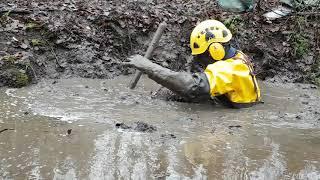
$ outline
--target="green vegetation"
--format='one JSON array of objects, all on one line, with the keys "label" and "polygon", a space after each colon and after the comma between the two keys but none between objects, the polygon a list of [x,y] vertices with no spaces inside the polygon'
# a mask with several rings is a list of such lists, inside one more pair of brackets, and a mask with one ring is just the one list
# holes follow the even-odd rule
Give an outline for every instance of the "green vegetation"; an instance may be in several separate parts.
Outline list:
[{"label": "green vegetation", "polygon": [[242,21],[241,16],[237,15],[238,16],[234,16],[227,18],[229,19],[224,20],[223,22],[226,26],[232,33],[232,34],[236,34],[237,33],[240,28],[241,30],[243,23],[243,19]]},{"label": "green vegetation", "polygon": [[24,70],[12,69],[11,74],[13,77],[13,84],[12,82],[11,86],[19,88],[25,86],[29,84],[29,78],[25,71]]},{"label": "green vegetation", "polygon": [[9,11],[5,13],[0,17],[0,24],[6,24],[8,22],[8,18],[10,13],[10,11]]},{"label": "green vegetation", "polygon": [[291,43],[293,47],[294,53],[293,51],[293,55],[297,58],[301,58],[305,55],[309,53],[310,49],[310,46],[309,39],[304,36],[304,35],[300,33],[295,33],[297,34],[293,34],[293,36],[291,38]]},{"label": "green vegetation", "polygon": [[19,58],[13,55],[8,55],[3,57],[0,59],[10,64],[14,64],[18,59]]},{"label": "green vegetation", "polygon": [[40,26],[37,26],[39,25],[33,22],[30,22],[26,24],[26,30],[29,30],[34,29]]},{"label": "green vegetation", "polygon": [[43,28],[42,25],[41,26],[38,22],[32,21],[29,21],[25,24],[27,32],[28,30],[32,31],[30,30],[39,30]]},{"label": "green vegetation", "polygon": [[0,71],[2,71],[8,79],[8,86],[18,88],[28,85],[30,83],[31,79],[27,73],[26,70],[27,69],[30,67],[30,63],[27,61],[19,62],[20,57],[16,55],[6,55],[1,58],[0,56],[0,61],[3,61],[4,64],[0,67],[1,68]]},{"label": "green vegetation", "polygon": [[31,45],[34,46],[44,46],[46,44],[43,40],[37,39],[32,39],[31,41]]}]

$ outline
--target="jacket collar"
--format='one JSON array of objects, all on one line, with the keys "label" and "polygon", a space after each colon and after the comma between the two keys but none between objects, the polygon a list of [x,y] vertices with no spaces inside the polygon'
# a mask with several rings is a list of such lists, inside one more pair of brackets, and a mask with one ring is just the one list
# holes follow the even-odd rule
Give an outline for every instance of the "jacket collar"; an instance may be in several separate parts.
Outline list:
[{"label": "jacket collar", "polygon": [[229,47],[225,47],[226,52],[225,56],[222,60],[230,59],[231,58],[235,56],[237,52],[237,49],[233,48],[235,47],[230,46]]}]

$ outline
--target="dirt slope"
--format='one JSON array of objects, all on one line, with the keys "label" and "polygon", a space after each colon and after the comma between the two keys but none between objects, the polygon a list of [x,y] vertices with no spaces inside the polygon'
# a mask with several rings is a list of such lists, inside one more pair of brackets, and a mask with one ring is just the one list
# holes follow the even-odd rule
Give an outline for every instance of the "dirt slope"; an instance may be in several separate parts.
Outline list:
[{"label": "dirt slope", "polygon": [[125,69],[119,64],[128,56],[135,53],[143,54],[154,32],[161,21],[165,20],[170,24],[153,57],[153,61],[175,70],[182,70],[187,69],[187,60],[190,59],[189,38],[190,32],[197,22],[211,18],[223,21],[234,33],[234,45],[253,57],[259,78],[287,82],[307,82],[316,83],[319,79],[319,23],[317,23],[317,16],[295,15],[282,18],[271,23],[262,18],[261,14],[272,7],[264,4],[257,6],[253,12],[237,14],[223,12],[217,5],[215,1],[195,0],[186,1],[180,0],[169,1],[161,0],[93,1],[76,0],[38,1],[5,0],[0,6],[0,86],[6,85],[19,87],[41,78],[66,78],[70,77],[109,78],[122,74],[134,73],[134,69]]}]

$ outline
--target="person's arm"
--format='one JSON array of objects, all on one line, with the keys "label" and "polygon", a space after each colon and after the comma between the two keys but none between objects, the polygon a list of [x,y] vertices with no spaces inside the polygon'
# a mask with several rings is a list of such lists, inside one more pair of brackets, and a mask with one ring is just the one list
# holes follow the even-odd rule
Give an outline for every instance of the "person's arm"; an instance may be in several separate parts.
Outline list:
[{"label": "person's arm", "polygon": [[129,62],[124,63],[127,65],[133,66],[143,72],[147,74],[149,78],[153,80],[181,96],[182,96],[188,99],[198,99],[203,97],[208,98],[210,97],[209,92],[210,88],[208,82],[204,73],[193,73],[195,74],[184,72],[176,72],[169,69],[163,67],[155,63],[153,63],[149,60],[139,55],[135,55],[128,58]]}]

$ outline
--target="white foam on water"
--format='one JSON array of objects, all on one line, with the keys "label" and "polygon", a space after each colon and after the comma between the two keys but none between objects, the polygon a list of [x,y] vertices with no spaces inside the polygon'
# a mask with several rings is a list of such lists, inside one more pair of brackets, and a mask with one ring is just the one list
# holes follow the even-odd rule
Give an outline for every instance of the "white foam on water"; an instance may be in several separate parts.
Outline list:
[{"label": "white foam on water", "polygon": [[131,179],[145,179],[147,176],[148,178],[148,172],[147,159],[146,155],[148,152],[149,151],[145,151],[145,144],[143,143],[145,139],[145,136],[141,135],[134,135],[132,141],[133,146],[134,144],[134,149],[133,156],[130,157],[133,158],[132,168],[132,172]]},{"label": "white foam on water", "polygon": [[300,171],[298,175],[294,175],[296,176],[292,177],[292,179],[300,179],[315,180],[319,180],[320,178],[320,174],[319,169],[320,167],[317,168],[316,166],[311,164],[312,163],[307,163],[307,164],[304,169]]},{"label": "white foam on water", "polygon": [[32,167],[31,171],[29,172],[28,173],[28,179],[43,179],[40,172],[40,166],[39,157],[40,153],[38,152],[41,151],[37,148],[34,148],[32,153],[33,153],[31,159],[32,157],[32,161],[30,165],[28,166]]},{"label": "white foam on water", "polygon": [[255,171],[250,172],[249,174],[250,178],[248,179],[258,180],[262,179],[275,180],[280,179],[284,174],[286,170],[286,163],[283,159],[283,154],[282,156],[279,152],[279,149],[280,145],[273,142],[271,142],[272,153],[271,154],[266,160],[262,166]]},{"label": "white foam on water", "polygon": [[91,165],[89,177],[89,179],[106,179],[111,180],[115,179],[114,175],[116,170],[114,160],[115,162],[115,157],[116,145],[117,135],[113,133],[109,133],[107,132],[104,134],[99,136],[95,141],[95,150],[94,154],[90,163]]},{"label": "white foam on water", "polygon": [[62,172],[59,168],[59,162],[53,170],[54,173],[53,180],[63,180],[61,179],[70,180],[78,180],[75,168],[73,167],[75,163],[74,162],[71,157],[66,157],[62,165],[65,166],[67,166],[67,170],[66,172]]}]

